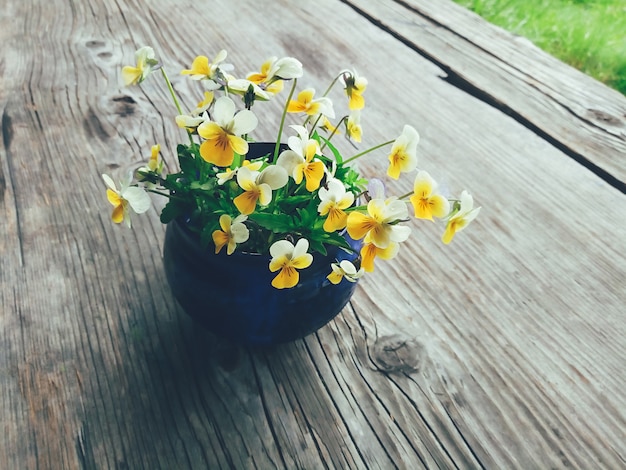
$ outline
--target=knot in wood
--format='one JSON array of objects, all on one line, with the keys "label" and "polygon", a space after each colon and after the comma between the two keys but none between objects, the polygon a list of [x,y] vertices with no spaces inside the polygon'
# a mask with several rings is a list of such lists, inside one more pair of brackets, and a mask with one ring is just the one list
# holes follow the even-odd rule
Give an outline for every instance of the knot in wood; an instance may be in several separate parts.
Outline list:
[{"label": "knot in wood", "polygon": [[377,339],[372,348],[371,355],[371,359],[379,371],[389,373],[413,373],[418,371],[423,354],[424,346],[414,338],[403,337],[400,335],[391,335],[389,336],[383,336]]},{"label": "knot in wood", "polygon": [[136,100],[132,97],[127,95],[121,95],[112,98],[112,100],[115,104],[115,113],[122,117],[132,116],[135,112],[135,107],[137,104]]},{"label": "knot in wood", "polygon": [[596,123],[609,125],[615,127],[624,127],[624,119],[621,119],[605,111],[596,109],[588,109],[587,112],[588,117],[593,121],[597,122]]}]

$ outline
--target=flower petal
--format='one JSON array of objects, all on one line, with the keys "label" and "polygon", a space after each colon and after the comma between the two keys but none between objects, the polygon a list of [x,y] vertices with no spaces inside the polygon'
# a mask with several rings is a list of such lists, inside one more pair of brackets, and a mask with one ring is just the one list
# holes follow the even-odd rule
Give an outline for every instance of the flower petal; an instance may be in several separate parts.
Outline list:
[{"label": "flower petal", "polygon": [[290,266],[284,266],[276,277],[271,282],[272,286],[278,289],[289,288],[296,286],[299,280],[299,273],[294,267]]},{"label": "flower petal", "polygon": [[243,135],[247,134],[252,131],[256,128],[258,124],[258,120],[256,116],[252,111],[243,109],[234,116],[232,125],[231,130],[232,133],[238,135]]}]

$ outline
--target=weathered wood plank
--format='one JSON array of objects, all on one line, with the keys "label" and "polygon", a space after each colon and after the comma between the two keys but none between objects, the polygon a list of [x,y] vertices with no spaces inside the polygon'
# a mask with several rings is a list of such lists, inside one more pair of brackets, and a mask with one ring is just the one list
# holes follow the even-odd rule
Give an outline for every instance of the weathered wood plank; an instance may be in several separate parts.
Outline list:
[{"label": "weathered wood plank", "polygon": [[[622,468],[626,463],[625,347],[626,204],[626,197],[508,115],[439,78],[445,71],[338,1],[274,2],[271,11],[278,28],[240,14],[258,9],[258,1],[213,2],[209,11],[190,1],[42,2],[9,2],[0,14],[0,65],[0,102],[2,121],[0,227],[0,420],[0,468],[590,468]],[[266,56],[288,54],[300,58],[306,67],[307,85],[323,88],[330,73],[350,65],[367,76],[364,147],[395,135],[407,121],[422,132],[420,164],[455,189],[468,186],[484,209],[479,219],[448,248],[439,244],[440,226],[416,224],[412,243],[405,245],[395,263],[383,263],[359,287],[351,304],[334,322],[305,340],[264,350],[243,350],[220,342],[195,327],[178,308],[168,291],[159,254],[163,231],[156,210],[136,220],[132,231],[110,225],[100,173],[130,169],[143,161],[151,144],[161,142],[168,165],[175,165],[172,150],[180,137],[165,88],[154,80],[131,90],[119,86],[118,70],[141,44],[152,44],[166,63],[185,104],[196,103],[197,90],[175,74],[201,52],[212,56],[223,46],[243,71],[254,70]],[[385,174],[385,154],[363,160],[361,167],[369,176]],[[410,190],[411,181],[387,185],[399,194]],[[508,77],[494,76],[493,87],[504,87]]]},{"label": "weathered wood plank", "polygon": [[597,173],[626,193],[626,98],[617,91],[601,86],[593,79],[541,51],[526,39],[503,31],[449,0],[433,2],[428,0],[344,0],[349,4],[418,52],[439,64],[445,71],[447,80],[510,115],[534,132]]}]

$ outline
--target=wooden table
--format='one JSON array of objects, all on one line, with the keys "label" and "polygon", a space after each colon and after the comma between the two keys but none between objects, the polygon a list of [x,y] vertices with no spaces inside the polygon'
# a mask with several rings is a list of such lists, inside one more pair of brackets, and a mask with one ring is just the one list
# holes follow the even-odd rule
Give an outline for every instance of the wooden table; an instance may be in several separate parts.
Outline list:
[{"label": "wooden table", "polygon": [[[626,98],[540,52],[525,40],[505,33],[446,0],[336,0],[256,2],[251,0],[200,2],[188,0],[5,0],[0,11],[0,103],[2,130],[0,153],[0,469],[349,468],[587,468],[626,469]],[[174,85],[187,105],[195,104],[195,90],[177,72],[199,54],[212,56],[223,47],[241,71],[253,70],[269,55],[295,55],[305,66],[303,85],[324,88],[331,73],[351,66],[369,79],[363,148],[398,134],[405,122],[421,131],[420,163],[455,192],[468,187],[483,210],[478,219],[448,247],[439,242],[441,227],[415,222],[412,236],[395,262],[379,264],[374,274],[362,280],[349,306],[330,324],[303,340],[271,348],[250,350],[226,344],[194,326],[170,296],[160,255],[164,229],[154,208],[129,229],[112,225],[100,175],[136,167],[148,156],[150,144],[161,142],[168,165],[174,165],[173,149],[181,137],[167,93],[158,79],[133,89],[120,86],[119,70],[142,44],[153,46],[172,74]],[[386,159],[372,156],[360,166],[368,176],[384,175]],[[412,189],[409,177],[395,187],[399,193]]]}]

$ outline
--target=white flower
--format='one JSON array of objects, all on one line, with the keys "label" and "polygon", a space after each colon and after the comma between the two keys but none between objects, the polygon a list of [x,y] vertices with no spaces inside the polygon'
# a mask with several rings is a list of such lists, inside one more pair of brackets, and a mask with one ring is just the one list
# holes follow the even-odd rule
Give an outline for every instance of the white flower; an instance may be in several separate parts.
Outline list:
[{"label": "white flower", "polygon": [[269,267],[271,272],[281,271],[273,280],[271,285],[278,289],[289,288],[296,286],[299,280],[299,276],[298,269],[303,269],[311,265],[313,258],[311,254],[307,253],[309,246],[309,241],[303,238],[298,240],[295,246],[287,240],[279,240],[270,246],[270,254],[272,257]]},{"label": "white flower", "polygon": [[227,254],[230,255],[234,252],[237,244],[246,242],[249,237],[249,230],[243,222],[247,221],[247,216],[243,215],[239,215],[233,220],[227,213],[220,216],[219,222],[221,230],[216,230],[212,233],[212,237],[215,244],[215,253],[218,254],[222,248],[222,247],[227,246]]},{"label": "white flower", "polygon": [[118,190],[114,182],[110,176],[103,174],[102,177],[108,187],[107,192],[107,197],[110,203],[114,206],[112,214],[112,221],[116,223],[120,223],[124,221],[129,228],[131,225],[130,217],[128,208],[130,207],[135,213],[140,214],[146,212],[149,208],[151,204],[150,198],[143,188],[134,186],[130,186],[133,176],[131,171],[130,173],[120,180],[120,189]]},{"label": "white flower", "polygon": [[232,91],[240,94],[244,94],[248,92],[249,87],[252,87],[254,94],[256,99],[267,101],[271,99],[271,95],[265,91],[258,85],[249,80],[245,79],[234,79],[228,81],[228,88]]},{"label": "white flower", "polygon": [[417,165],[417,146],[419,142],[419,133],[411,126],[405,125],[401,134],[395,141],[392,147],[391,152],[388,158],[390,162],[387,173],[392,178],[397,179],[402,172],[409,172],[414,170]]},{"label": "white flower", "polygon": [[281,79],[288,80],[302,77],[303,73],[303,67],[301,62],[292,57],[284,57],[273,62],[267,75],[270,82],[276,79]]},{"label": "white flower", "polygon": [[448,220],[445,231],[442,237],[442,239],[445,244],[449,244],[452,240],[455,234],[456,233],[461,231],[474,220],[480,211],[481,207],[473,208],[473,198],[468,192],[464,190],[461,195],[460,200],[460,207],[454,211]]},{"label": "white flower", "polygon": [[226,167],[232,164],[235,152],[242,156],[248,152],[249,145],[241,136],[247,134],[256,128],[258,120],[252,111],[245,109],[235,114],[236,108],[235,103],[229,98],[224,96],[216,100],[213,115],[215,121],[206,121],[199,125],[197,131],[202,138],[207,139],[200,145],[200,154],[204,160],[220,167]]},{"label": "white flower", "polygon": [[348,260],[343,260],[339,263],[332,263],[331,266],[332,271],[327,277],[331,283],[338,284],[344,278],[350,282],[356,282],[364,273],[364,268],[357,270],[353,263]]},{"label": "white flower", "polygon": [[337,179],[332,179],[327,182],[327,188],[320,187],[318,194],[321,202],[318,206],[318,211],[322,216],[327,215],[326,219],[323,226],[324,230],[328,232],[332,232],[346,228],[347,215],[344,210],[351,206],[354,201],[354,193],[347,192],[342,182]]},{"label": "white flower", "polygon": [[245,166],[238,168],[237,173],[237,183],[245,192],[234,198],[233,202],[241,214],[251,214],[256,208],[257,202],[264,206],[268,205],[272,199],[272,190],[278,189],[286,185],[288,181],[288,176],[284,168],[273,165],[267,167],[261,172],[251,170]]}]

